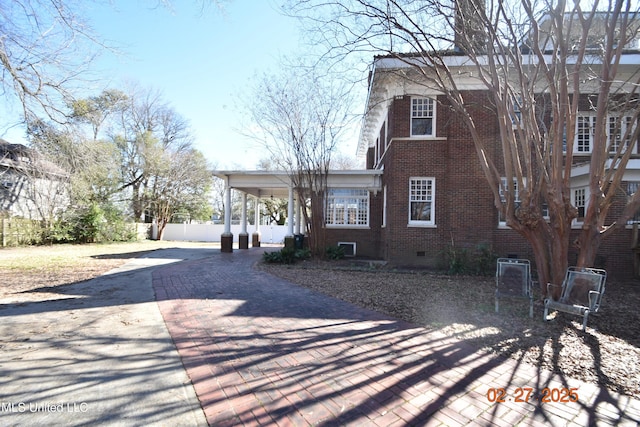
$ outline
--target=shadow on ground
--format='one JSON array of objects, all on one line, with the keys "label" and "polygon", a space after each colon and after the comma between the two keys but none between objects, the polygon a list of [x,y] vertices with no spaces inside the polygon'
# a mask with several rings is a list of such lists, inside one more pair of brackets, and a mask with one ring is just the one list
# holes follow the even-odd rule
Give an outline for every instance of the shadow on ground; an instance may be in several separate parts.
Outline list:
[{"label": "shadow on ground", "polygon": [[[154,272],[154,286],[164,318],[211,425],[263,424],[360,425],[422,425],[433,419],[448,425],[484,424],[501,425],[527,424],[532,425],[635,425],[640,417],[640,404],[637,400],[537,368],[516,358],[510,359],[478,351],[473,339],[460,340],[437,329],[424,328],[375,313],[306,289],[252,268],[261,251],[251,250],[191,263],[169,266]],[[579,401],[571,403],[568,391],[575,388]],[[556,340],[553,352],[560,353],[562,344]]]},{"label": "shadow on ground", "polygon": [[6,425],[207,425],[177,352],[157,307],[151,283],[151,271],[158,266],[206,255],[211,252],[186,252],[171,250],[151,253],[105,275],[89,281],[38,289],[24,296],[23,302],[0,304],[0,349],[2,356],[0,363],[0,420]]}]

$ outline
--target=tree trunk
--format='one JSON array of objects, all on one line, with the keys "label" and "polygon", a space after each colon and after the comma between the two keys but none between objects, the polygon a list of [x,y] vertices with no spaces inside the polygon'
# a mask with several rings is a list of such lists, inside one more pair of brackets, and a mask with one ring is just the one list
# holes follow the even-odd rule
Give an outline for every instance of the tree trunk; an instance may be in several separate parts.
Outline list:
[{"label": "tree trunk", "polygon": [[139,222],[142,218],[144,211],[143,205],[140,194],[140,185],[141,184],[137,183],[132,186],[132,207],[134,218]]},{"label": "tree trunk", "polygon": [[601,241],[601,235],[596,227],[584,225],[582,230],[579,237],[578,236],[577,244],[579,248],[577,263],[577,267],[594,267],[596,257]]},{"label": "tree trunk", "polygon": [[310,221],[306,224],[310,224],[309,237],[309,246],[313,256],[315,257],[324,258],[325,254],[325,235],[324,212],[324,193],[313,192],[312,196],[311,209],[312,210]]},{"label": "tree trunk", "polygon": [[158,223],[158,231],[157,240],[159,241],[163,240],[164,232],[166,228],[167,222],[166,220],[159,220]]}]

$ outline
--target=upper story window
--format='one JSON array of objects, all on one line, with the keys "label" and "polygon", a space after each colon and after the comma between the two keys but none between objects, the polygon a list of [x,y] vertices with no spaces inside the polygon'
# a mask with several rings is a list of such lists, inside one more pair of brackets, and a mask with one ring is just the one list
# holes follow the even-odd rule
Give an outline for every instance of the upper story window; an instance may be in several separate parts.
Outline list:
[{"label": "upper story window", "polygon": [[343,227],[356,226],[369,226],[369,192],[364,189],[329,189],[327,192],[327,200],[325,214],[325,224],[328,226],[339,226]]},{"label": "upper story window", "polygon": [[[630,138],[633,133],[634,127],[634,123],[631,116],[617,115],[612,114],[607,117],[606,132],[608,149],[610,153],[616,153],[621,144],[623,144],[623,151],[630,146]],[[590,115],[584,114],[578,116],[576,122],[576,130],[574,146],[574,153],[583,154],[587,154],[592,152],[594,147],[594,138],[596,123],[596,116],[593,114]],[[566,151],[566,145],[562,148]],[[565,135],[565,143],[566,141],[566,133]]]},{"label": "upper story window", "polygon": [[435,225],[435,179],[423,177],[411,177],[409,184],[409,225],[418,226],[430,226]]},{"label": "upper story window", "polygon": [[435,103],[433,99],[429,98],[414,98],[411,99],[411,136],[435,136]]},{"label": "upper story window", "polygon": [[593,146],[593,141],[596,116],[578,116],[576,123],[576,140],[574,146],[574,150],[579,153],[590,153]]},{"label": "upper story window", "polygon": [[512,98],[513,103],[512,108],[512,112],[510,117],[513,126],[516,127],[520,126],[522,123],[522,109],[521,109],[523,101],[521,96],[516,96]]},{"label": "upper story window", "polygon": [[608,145],[610,153],[616,153],[622,144],[622,153],[630,146],[631,136],[633,134],[634,128],[631,116],[610,115],[608,119],[607,136]]}]

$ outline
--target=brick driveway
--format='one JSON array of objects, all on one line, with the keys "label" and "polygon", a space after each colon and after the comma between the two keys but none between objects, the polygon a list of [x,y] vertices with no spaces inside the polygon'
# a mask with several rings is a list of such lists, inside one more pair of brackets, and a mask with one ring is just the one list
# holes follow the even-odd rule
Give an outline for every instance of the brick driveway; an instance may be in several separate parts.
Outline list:
[{"label": "brick driveway", "polygon": [[[153,272],[153,284],[160,309],[210,425],[220,426],[255,425],[327,425],[345,426],[464,425],[535,426],[637,425],[640,418],[640,401],[616,394],[592,385],[561,377],[525,364],[477,351],[464,343],[431,330],[391,318],[311,291],[252,268],[265,249],[254,248],[161,267]],[[551,391],[553,400],[558,400],[562,389],[577,388],[578,402],[539,402],[540,393],[545,387]],[[534,390],[527,402],[515,402],[519,388]],[[498,388],[505,389],[504,403],[491,402]]]}]

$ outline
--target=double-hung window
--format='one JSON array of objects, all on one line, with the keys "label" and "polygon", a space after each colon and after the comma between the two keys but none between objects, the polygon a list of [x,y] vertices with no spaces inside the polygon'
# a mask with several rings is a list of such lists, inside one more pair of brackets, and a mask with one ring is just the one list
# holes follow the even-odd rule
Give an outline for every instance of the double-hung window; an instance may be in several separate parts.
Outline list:
[{"label": "double-hung window", "polygon": [[576,188],[572,190],[572,202],[577,210],[577,216],[575,220],[576,222],[581,223],[584,221],[586,205],[587,201],[587,190],[585,186],[581,188]]},{"label": "double-hung window", "polygon": [[409,184],[409,225],[418,226],[430,226],[435,225],[435,178],[423,177],[411,177]]},{"label": "double-hung window", "polygon": [[435,136],[435,103],[433,99],[429,98],[421,98],[415,97],[411,99],[411,136]]},{"label": "double-hung window", "polygon": [[[521,202],[519,192],[519,187],[517,179],[513,177],[511,186],[507,185],[507,178],[502,176],[501,181],[501,185],[499,190],[501,202],[504,204],[507,202],[507,197],[506,192],[512,192],[514,201],[515,208],[519,207]],[[499,211],[499,227],[506,227],[506,219],[501,211]]]},{"label": "double-hung window", "polygon": [[[640,188],[640,182],[636,181],[627,182],[627,188],[626,190],[627,198],[628,203],[634,195]],[[626,223],[630,225],[632,224],[636,224],[640,223],[640,211],[635,213],[633,217],[630,218]]]},{"label": "double-hung window", "polygon": [[578,153],[589,153],[592,151],[596,116],[585,115],[587,116],[578,116],[576,122],[576,137],[574,151]]},{"label": "double-hung window", "polygon": [[521,107],[523,101],[521,96],[516,96],[512,98],[512,105],[511,122],[514,127],[518,127],[522,125],[522,111]]},{"label": "double-hung window", "polygon": [[369,226],[369,191],[365,189],[328,189],[327,196],[325,214],[325,224],[328,226],[351,227],[364,226]]},{"label": "double-hung window", "polygon": [[[632,135],[634,123],[631,117],[617,114],[612,114],[607,117],[606,128],[608,150],[612,153],[617,152],[618,148],[622,145],[623,152],[630,144],[630,136]],[[596,116],[592,114],[579,115],[576,119],[576,131],[574,149],[574,153],[591,153],[594,148],[594,137],[596,122]]]},{"label": "double-hung window", "polygon": [[632,118],[629,116],[612,115],[608,117],[607,136],[607,140],[610,153],[616,153],[622,144],[622,153],[629,147],[630,139],[633,131]]}]

